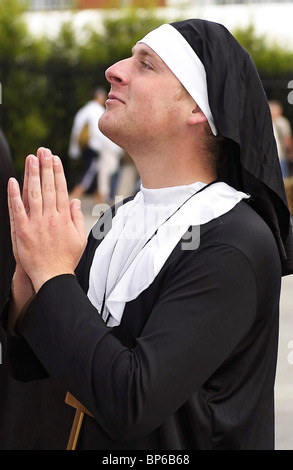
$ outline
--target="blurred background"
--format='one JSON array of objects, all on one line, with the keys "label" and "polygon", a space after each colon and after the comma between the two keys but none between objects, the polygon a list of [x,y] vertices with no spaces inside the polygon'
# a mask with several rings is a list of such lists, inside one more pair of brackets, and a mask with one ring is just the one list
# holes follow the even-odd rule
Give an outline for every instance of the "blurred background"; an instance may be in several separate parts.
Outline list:
[{"label": "blurred background", "polygon": [[[69,150],[72,128],[76,114],[91,98],[92,90],[100,87],[109,88],[105,78],[105,69],[111,64],[130,55],[132,46],[149,31],[162,23],[194,17],[222,23],[230,30],[251,55],[258,69],[268,99],[277,105],[283,121],[274,125],[277,142],[284,151],[286,166],[284,178],[291,214],[293,213],[293,157],[291,128],[293,124],[293,1],[204,0],[0,0],[0,126],[8,142],[16,175],[21,184],[26,154],[35,153],[39,146],[47,146],[62,159],[70,190],[74,189],[78,176],[82,171],[82,151],[78,158],[70,158]],[[293,449],[293,363],[292,292],[293,286],[292,275],[283,282],[281,305],[280,350],[276,391],[277,433],[277,449]],[[113,166],[111,192],[106,202],[117,194],[125,196],[137,189],[138,177],[127,155],[119,155],[119,164]],[[89,187],[83,196],[83,207],[89,228],[94,221],[93,211],[96,201]],[[119,188],[119,177],[124,174],[124,189]],[[120,171],[126,168],[131,171]]]},{"label": "blurred background", "polygon": [[[134,43],[150,30],[165,21],[196,17],[221,22],[231,31],[252,56],[262,79],[268,98],[281,101],[285,116],[293,122],[293,82],[289,85],[293,77],[293,31],[291,22],[293,15],[293,2],[271,2],[263,1],[252,3],[248,0],[106,0],[0,0],[0,75],[2,102],[0,109],[0,124],[9,143],[16,171],[21,179],[25,156],[29,153],[35,153],[37,146],[46,146],[61,157],[68,173],[69,185],[73,184],[68,156],[69,139],[75,113],[86,103],[93,88],[100,86],[108,87],[104,74],[106,68],[114,62],[128,56]],[[291,89],[292,95],[291,104],[289,94]]]}]

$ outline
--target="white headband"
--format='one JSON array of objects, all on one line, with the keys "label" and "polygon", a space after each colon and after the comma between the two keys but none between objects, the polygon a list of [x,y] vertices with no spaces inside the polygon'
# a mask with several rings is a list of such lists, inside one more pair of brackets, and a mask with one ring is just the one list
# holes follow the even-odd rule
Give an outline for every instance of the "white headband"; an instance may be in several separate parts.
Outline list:
[{"label": "white headband", "polygon": [[150,47],[165,63],[182,84],[198,105],[206,117],[214,135],[217,135],[217,130],[215,126],[214,121],[209,104],[205,68],[195,52],[179,31],[169,24],[164,24],[149,33],[138,43],[144,43]]}]

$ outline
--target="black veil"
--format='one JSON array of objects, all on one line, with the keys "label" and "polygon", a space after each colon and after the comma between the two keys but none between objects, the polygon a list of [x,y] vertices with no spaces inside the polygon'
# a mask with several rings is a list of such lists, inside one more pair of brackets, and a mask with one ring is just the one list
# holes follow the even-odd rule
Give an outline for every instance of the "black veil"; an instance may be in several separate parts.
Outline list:
[{"label": "black veil", "polygon": [[279,250],[283,275],[293,273],[293,243],[292,228],[290,224],[290,214],[274,136],[270,111],[266,96],[256,68],[248,52],[244,49],[224,26],[216,23],[204,20],[193,19],[172,23],[172,26],[176,28],[188,42],[203,63],[206,72],[209,101],[210,106],[219,135],[226,137],[225,150],[225,163],[218,178],[251,195],[251,204],[270,227],[276,240]]}]

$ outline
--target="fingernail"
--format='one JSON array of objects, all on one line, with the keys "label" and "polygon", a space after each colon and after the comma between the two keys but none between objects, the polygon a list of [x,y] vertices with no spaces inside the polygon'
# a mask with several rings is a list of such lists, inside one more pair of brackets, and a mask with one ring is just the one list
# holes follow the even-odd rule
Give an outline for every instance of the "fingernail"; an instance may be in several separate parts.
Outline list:
[{"label": "fingernail", "polygon": [[75,202],[75,205],[76,209],[81,209],[81,201],[77,199]]},{"label": "fingernail", "polygon": [[31,159],[31,163],[33,167],[38,167],[39,165],[38,158],[36,157],[32,157]]},{"label": "fingernail", "polygon": [[51,157],[51,153],[49,149],[45,149],[43,152],[43,158],[46,159],[50,159]]},{"label": "fingernail", "polygon": [[17,182],[15,178],[10,178],[9,181],[9,185],[12,187],[10,188],[15,188],[17,186]]},{"label": "fingernail", "polygon": [[53,158],[53,163],[54,165],[58,165],[60,162],[60,158],[59,157],[54,155]]},{"label": "fingernail", "polygon": [[18,183],[16,179],[14,178],[10,178],[9,181],[9,188],[12,193],[13,191],[13,194],[15,194],[18,188]]}]

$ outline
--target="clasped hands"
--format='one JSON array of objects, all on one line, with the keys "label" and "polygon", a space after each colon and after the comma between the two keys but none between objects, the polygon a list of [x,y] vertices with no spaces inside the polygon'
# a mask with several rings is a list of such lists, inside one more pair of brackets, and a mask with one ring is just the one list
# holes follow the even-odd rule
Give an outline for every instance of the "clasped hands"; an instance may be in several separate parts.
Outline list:
[{"label": "clasped hands", "polygon": [[36,156],[30,154],[26,159],[22,198],[18,182],[12,177],[8,183],[8,200],[11,228],[11,235],[14,255],[16,262],[16,268],[14,276],[14,287],[15,301],[19,310],[24,306],[46,281],[60,274],[73,274],[85,247],[87,238],[84,220],[80,205],[80,201],[76,199],[69,201],[65,176],[60,158],[53,155],[49,149],[39,148]]}]

